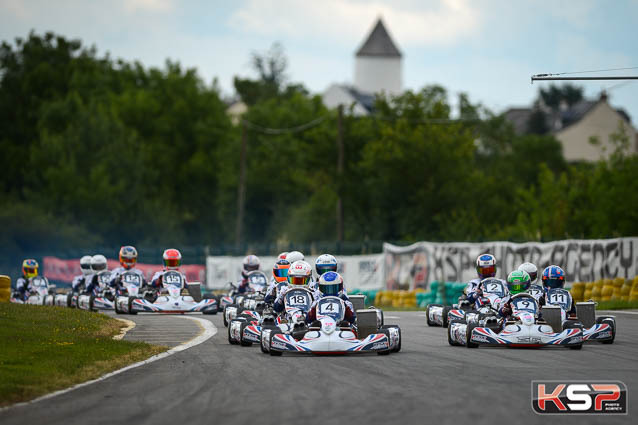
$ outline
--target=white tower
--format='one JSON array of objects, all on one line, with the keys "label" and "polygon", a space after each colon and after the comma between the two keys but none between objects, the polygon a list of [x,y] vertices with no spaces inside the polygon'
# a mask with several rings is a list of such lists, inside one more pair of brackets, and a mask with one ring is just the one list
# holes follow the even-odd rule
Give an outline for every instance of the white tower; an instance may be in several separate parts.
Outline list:
[{"label": "white tower", "polygon": [[355,67],[355,79],[354,77],[355,88],[364,93],[379,93],[383,91],[389,94],[399,95],[402,91],[402,55],[394,43],[387,31],[381,19],[379,19],[368,37],[356,54]]}]

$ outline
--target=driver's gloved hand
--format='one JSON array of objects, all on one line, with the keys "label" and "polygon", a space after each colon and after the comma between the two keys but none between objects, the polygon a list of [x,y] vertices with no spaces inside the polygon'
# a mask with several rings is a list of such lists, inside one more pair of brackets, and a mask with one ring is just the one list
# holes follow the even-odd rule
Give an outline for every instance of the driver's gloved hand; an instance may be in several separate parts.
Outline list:
[{"label": "driver's gloved hand", "polygon": [[351,323],[346,320],[342,320],[342,321],[338,323],[338,326],[341,327],[351,327]]}]

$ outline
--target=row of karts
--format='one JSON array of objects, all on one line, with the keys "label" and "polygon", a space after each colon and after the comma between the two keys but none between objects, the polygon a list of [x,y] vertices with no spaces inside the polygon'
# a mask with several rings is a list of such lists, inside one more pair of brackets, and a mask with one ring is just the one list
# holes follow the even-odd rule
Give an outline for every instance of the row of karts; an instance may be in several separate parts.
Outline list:
[{"label": "row of karts", "polygon": [[112,274],[108,271],[102,271],[96,274],[97,284],[92,291],[87,291],[82,288],[75,292],[57,293],[55,285],[50,285],[47,279],[42,276],[37,276],[30,279],[30,291],[25,300],[16,293],[11,296],[11,302],[39,305],[51,305],[83,309],[92,311],[103,310],[113,310],[119,314],[135,314],[139,312],[160,313],[187,313],[200,312],[204,314],[216,314],[219,310],[220,297],[210,294],[201,295],[200,283],[186,283],[182,274],[177,271],[168,271],[163,275],[162,286],[159,290],[145,287],[142,276],[132,271],[125,271],[121,276],[120,283],[116,289],[108,285]]},{"label": "row of karts", "polygon": [[[465,346],[472,349],[482,346],[534,347],[553,346],[581,349],[584,342],[599,342],[605,344],[613,344],[616,332],[615,316],[596,316],[595,307],[596,303],[592,301],[576,303],[576,316],[570,316],[573,300],[569,291],[561,288],[552,288],[545,294],[542,287],[533,284],[527,292],[511,296],[501,280],[493,278],[486,278],[479,284],[483,294],[473,305],[463,295],[457,304],[450,306],[431,304],[426,307],[426,322],[428,326],[441,326],[447,329],[448,343],[453,346]],[[509,299],[512,313],[506,319],[499,314],[499,310]],[[545,297],[546,303],[540,308],[539,301],[541,296]]]},{"label": "row of karts", "polygon": [[[335,296],[325,296],[317,300],[316,309],[316,320],[307,325],[306,317],[315,300],[312,292],[304,287],[295,287],[288,290],[283,297],[285,310],[278,315],[265,301],[266,285],[253,285],[249,294],[229,295],[220,299],[224,309],[224,323],[227,327],[229,344],[247,347],[258,343],[262,352],[277,356],[287,353],[308,354],[341,354],[374,353],[382,355],[400,351],[401,347],[401,329],[395,325],[385,325],[382,311],[375,308],[364,309],[365,296],[349,296],[356,312],[356,320],[354,324],[344,321],[346,308],[343,300]],[[285,282],[279,284],[277,291],[281,290]],[[252,272],[262,274],[264,284],[266,279],[262,272]]]}]

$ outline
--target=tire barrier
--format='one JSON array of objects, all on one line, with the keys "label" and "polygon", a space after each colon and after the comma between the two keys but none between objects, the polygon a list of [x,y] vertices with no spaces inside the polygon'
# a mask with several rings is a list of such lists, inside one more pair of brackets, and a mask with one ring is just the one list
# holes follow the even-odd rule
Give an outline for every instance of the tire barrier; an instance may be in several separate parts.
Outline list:
[{"label": "tire barrier", "polygon": [[429,304],[439,304],[450,305],[457,302],[458,298],[463,294],[466,284],[457,282],[441,282],[435,281],[430,284],[428,293],[422,289],[418,289],[410,291],[400,290],[357,291],[352,291],[351,294],[360,293],[365,293],[368,301],[374,300],[373,305],[380,307],[409,308],[424,308]]},{"label": "tire barrier", "polygon": [[594,282],[577,282],[573,284],[570,290],[574,301],[578,302],[582,301],[593,300],[597,302],[606,301],[638,302],[638,275],[632,279],[617,278],[613,279],[601,279]]},{"label": "tire barrier", "polygon": [[4,275],[0,275],[0,302],[7,302],[10,300],[11,290],[11,280],[9,276]]}]

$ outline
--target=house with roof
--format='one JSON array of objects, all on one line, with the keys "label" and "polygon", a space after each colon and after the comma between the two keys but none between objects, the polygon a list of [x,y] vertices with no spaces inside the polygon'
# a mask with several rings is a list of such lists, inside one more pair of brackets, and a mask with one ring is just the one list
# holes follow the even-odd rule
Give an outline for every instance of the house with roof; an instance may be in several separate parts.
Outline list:
[{"label": "house with roof", "polygon": [[[627,150],[628,154],[638,153],[638,132],[632,124],[630,116],[622,109],[612,107],[609,103],[608,95],[603,91],[597,100],[582,100],[570,106],[563,102],[557,110],[548,109],[542,105],[536,108],[511,108],[504,112],[504,116],[513,126],[517,135],[531,133],[530,123],[535,113],[542,112],[545,120],[546,134],[551,134],[562,143],[564,159],[571,162],[578,161],[594,161],[607,157],[613,150],[613,146],[609,139],[611,135],[618,132],[620,125],[624,127],[630,142]],[[599,141],[599,145],[590,144],[590,138],[595,138]]]},{"label": "house with roof", "polygon": [[329,108],[335,108],[340,105],[351,107],[353,115],[362,116],[369,115],[373,110],[375,95],[382,93],[397,95],[402,92],[402,55],[387,30],[381,18],[379,18],[359,49],[355,53],[354,84],[332,84],[323,94],[323,102]]}]

